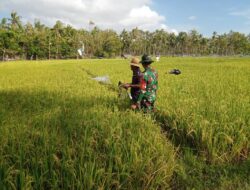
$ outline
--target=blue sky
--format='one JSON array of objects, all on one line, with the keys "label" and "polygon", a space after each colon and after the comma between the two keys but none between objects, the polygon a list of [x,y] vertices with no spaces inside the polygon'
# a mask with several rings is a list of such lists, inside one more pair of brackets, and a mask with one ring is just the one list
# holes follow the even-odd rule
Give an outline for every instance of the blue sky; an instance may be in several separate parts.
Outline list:
[{"label": "blue sky", "polygon": [[187,31],[195,29],[206,36],[211,36],[214,31],[220,34],[227,33],[231,30],[241,32],[246,34],[250,34],[250,0],[203,0],[124,0],[120,1],[116,0],[34,0],[0,0],[0,19],[4,17],[9,17],[10,12],[14,10],[21,16],[24,23],[29,22],[33,23],[35,19],[39,19],[42,23],[51,26],[58,20],[78,28],[88,28],[89,20],[93,20],[97,26],[104,29],[111,28],[120,31],[124,28],[129,30],[135,27],[145,30],[165,29],[167,31],[176,33],[182,31]]},{"label": "blue sky", "polygon": [[160,14],[165,16],[167,25],[178,30],[179,31],[184,30],[188,30],[194,28],[200,32],[205,35],[211,35],[215,30],[219,33],[223,33],[228,32],[231,30],[242,32],[249,34],[250,32],[250,0],[191,0],[155,0],[152,5],[153,9],[154,9]]}]

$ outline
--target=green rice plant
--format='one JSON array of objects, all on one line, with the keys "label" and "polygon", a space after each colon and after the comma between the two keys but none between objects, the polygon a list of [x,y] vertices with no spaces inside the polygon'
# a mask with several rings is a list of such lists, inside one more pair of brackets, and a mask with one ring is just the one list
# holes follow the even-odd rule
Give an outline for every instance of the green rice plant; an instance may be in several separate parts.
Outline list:
[{"label": "green rice plant", "polygon": [[[209,162],[217,163],[230,162],[238,162],[245,160],[249,157],[250,147],[249,141],[250,137],[250,123],[249,119],[250,111],[250,98],[249,94],[250,88],[249,84],[250,78],[249,58],[162,58],[160,62],[153,63],[153,67],[157,69],[159,73],[159,86],[157,102],[156,104],[159,110],[158,118],[161,125],[165,125],[173,142],[185,146],[189,146],[194,149]],[[128,64],[129,60],[93,60],[84,65],[84,68],[97,75],[109,75],[115,85],[120,80],[125,81],[129,81],[131,77],[131,72]],[[167,72],[176,67],[182,71],[181,75],[176,76],[168,74]]]},{"label": "green rice plant", "polygon": [[127,109],[120,109],[123,104],[119,104],[117,93],[94,81],[78,67],[85,67],[86,61],[51,61],[49,62],[22,62],[4,63],[0,65],[0,177],[0,189],[165,189],[169,188],[171,178],[175,168],[175,152],[173,147],[162,134],[160,127],[156,125],[150,116],[145,117],[140,113],[135,113]]}]

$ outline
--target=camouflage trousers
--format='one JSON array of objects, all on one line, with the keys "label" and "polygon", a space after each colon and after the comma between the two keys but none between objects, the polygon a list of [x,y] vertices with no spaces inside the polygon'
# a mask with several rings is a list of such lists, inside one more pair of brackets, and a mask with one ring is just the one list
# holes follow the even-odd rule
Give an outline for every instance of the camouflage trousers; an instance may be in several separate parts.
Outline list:
[{"label": "camouflage trousers", "polygon": [[141,111],[142,109],[146,114],[146,112],[150,112],[154,111],[154,102],[151,102],[145,99],[144,98],[141,102],[140,109],[141,107]]}]

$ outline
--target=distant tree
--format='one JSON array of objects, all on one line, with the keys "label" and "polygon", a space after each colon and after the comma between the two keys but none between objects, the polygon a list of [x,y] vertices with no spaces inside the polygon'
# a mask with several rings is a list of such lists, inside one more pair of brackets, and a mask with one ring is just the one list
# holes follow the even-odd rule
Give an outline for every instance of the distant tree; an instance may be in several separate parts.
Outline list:
[{"label": "distant tree", "polygon": [[139,28],[135,28],[130,31],[124,30],[119,34],[112,30],[102,30],[96,26],[92,30],[76,29],[57,20],[53,27],[46,26],[36,19],[33,25],[29,23],[22,25],[21,18],[16,11],[12,11],[9,18],[2,18],[0,22],[0,59],[12,58],[29,59],[48,59],[53,58],[57,59],[78,58],[77,50],[85,44],[85,56],[90,57],[112,57],[124,54],[140,55],[144,53],[155,55],[157,54],[174,56],[179,55],[224,55],[228,56],[235,55],[250,55],[250,34],[246,35],[241,33],[232,31],[220,35],[215,31],[211,37],[203,37],[198,31],[194,30],[187,32],[181,32],[177,35],[173,33],[169,33],[163,29],[152,31],[154,32],[140,30]]},{"label": "distant tree", "polygon": [[189,48],[190,50],[190,54],[193,55],[198,55],[199,53],[200,46],[200,42],[202,37],[196,30],[191,30],[189,33],[189,38],[191,45]]},{"label": "distant tree", "polygon": [[247,54],[248,40],[247,36],[245,36],[245,35],[238,32],[229,31],[231,32],[228,35],[228,40],[229,46],[230,46],[232,50],[232,54],[234,55],[238,55],[241,54],[239,55]]},{"label": "distant tree", "polygon": [[18,48],[18,44],[15,39],[16,39],[16,34],[12,31],[8,31],[0,30],[0,49],[2,53],[2,60],[4,60],[6,56],[9,57],[15,57],[16,51]]},{"label": "distant tree", "polygon": [[200,43],[201,47],[200,51],[201,55],[208,55],[209,53],[208,49],[209,39],[208,39],[204,37],[203,38],[202,36],[201,41]]},{"label": "distant tree", "polygon": [[182,54],[183,55],[188,53],[188,34],[185,32],[180,32],[176,38],[176,42],[177,50],[178,54]]},{"label": "distant tree", "polygon": [[176,51],[177,43],[177,38],[174,33],[170,33],[168,36],[168,54],[172,56],[174,56]]},{"label": "distant tree", "polygon": [[150,52],[155,55],[159,54],[163,54],[165,51],[164,49],[166,48],[167,40],[167,33],[162,29],[160,30],[156,30],[153,34],[151,38],[152,38],[152,42],[151,44],[153,47],[153,52]]},{"label": "distant tree", "polygon": [[105,56],[106,57],[113,57],[117,55],[120,55],[120,51],[122,46],[122,44],[119,37],[115,31],[109,30],[107,30],[103,32],[103,43],[102,45]]},{"label": "distant tree", "polygon": [[61,49],[59,48],[61,48],[62,36],[61,36],[63,31],[64,25],[61,21],[58,20],[54,26],[53,25],[52,32],[52,40],[53,40],[52,42],[55,46],[54,45],[52,49],[53,51],[55,47],[55,58],[57,59],[61,57],[61,52],[60,54]]},{"label": "distant tree", "polygon": [[16,13],[18,12],[13,11],[11,14],[11,18],[7,20],[11,21],[10,22],[11,27],[13,30],[22,29],[21,17]]},{"label": "distant tree", "polygon": [[128,54],[130,52],[130,48],[131,42],[132,40],[128,31],[124,30],[123,30],[120,35],[121,45],[121,54]]},{"label": "distant tree", "polygon": [[0,29],[8,29],[8,27],[7,20],[8,22],[7,18],[2,18],[0,25]]}]

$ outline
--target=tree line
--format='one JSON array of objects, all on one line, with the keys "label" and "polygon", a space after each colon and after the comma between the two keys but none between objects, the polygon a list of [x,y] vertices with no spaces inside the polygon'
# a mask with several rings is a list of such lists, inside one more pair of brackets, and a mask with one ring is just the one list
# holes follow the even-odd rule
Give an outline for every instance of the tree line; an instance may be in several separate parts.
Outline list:
[{"label": "tree line", "polygon": [[[12,12],[9,18],[2,18],[0,25],[0,60],[17,59],[62,59],[79,58],[80,56],[77,51],[84,43],[85,57],[113,57],[130,54],[131,55],[140,55],[144,53],[152,55],[177,56],[203,56],[216,55],[221,56],[250,55],[250,34],[248,35],[232,31],[220,35],[214,32],[211,37],[206,37],[194,30],[187,32],[179,32],[178,34],[170,33],[164,30],[157,30],[153,32],[145,31],[135,28],[130,31],[124,30],[119,33],[110,29],[106,30],[102,30],[97,27],[86,29],[76,29],[69,25],[66,25],[58,20],[52,28],[42,24],[39,20],[35,20],[33,24],[29,23],[23,24],[20,17],[16,12]],[[89,24],[92,26],[93,22]]]}]

